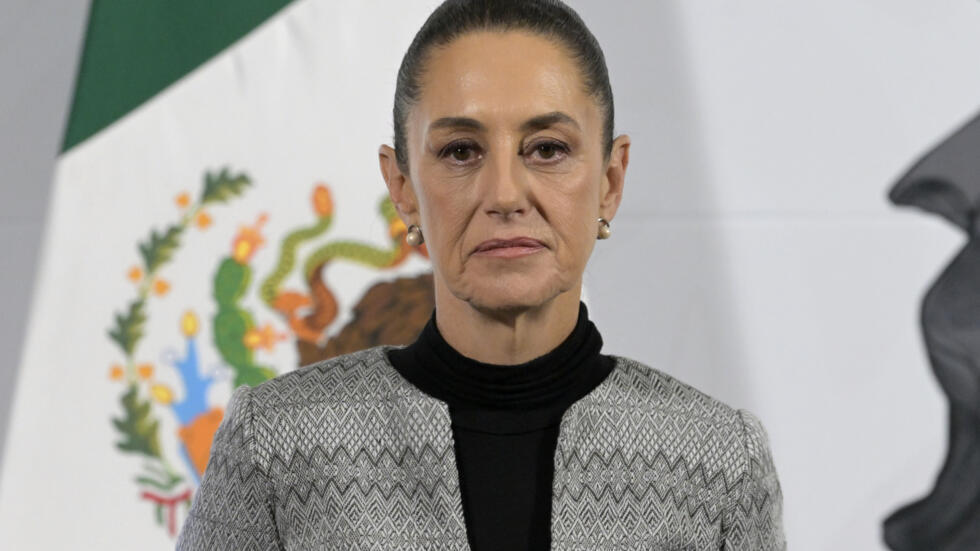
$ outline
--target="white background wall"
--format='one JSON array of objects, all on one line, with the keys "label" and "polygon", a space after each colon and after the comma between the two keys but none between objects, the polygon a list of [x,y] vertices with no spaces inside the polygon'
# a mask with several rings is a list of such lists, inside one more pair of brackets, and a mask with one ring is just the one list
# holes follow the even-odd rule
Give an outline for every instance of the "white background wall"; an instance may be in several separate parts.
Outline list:
[{"label": "white background wall", "polygon": [[[980,1],[875,0],[792,3],[769,0],[661,0],[628,2],[570,1],[597,35],[606,52],[616,98],[617,130],[634,138],[624,203],[612,224],[613,238],[598,244],[586,276],[591,311],[606,341],[606,351],[631,356],[668,372],[736,406],[752,409],[767,427],[783,487],[787,537],[793,550],[880,549],[880,521],[888,512],[928,491],[945,453],[945,403],[926,360],[917,323],[921,294],[963,242],[963,236],[936,218],[889,204],[884,194],[912,161],[980,108]],[[0,187],[0,295],[5,312],[0,318],[0,341],[9,355],[0,368],[0,427],[2,431],[21,341],[54,159],[63,129],[85,15],[83,2],[1,0],[0,11]]]},{"label": "white background wall", "polygon": [[54,170],[54,160],[59,150],[72,92],[72,87],[86,19],[88,2],[75,0],[0,0],[0,310],[0,350],[4,351],[0,366],[0,460],[4,448],[10,404],[25,335],[25,325],[40,254],[39,248]]}]

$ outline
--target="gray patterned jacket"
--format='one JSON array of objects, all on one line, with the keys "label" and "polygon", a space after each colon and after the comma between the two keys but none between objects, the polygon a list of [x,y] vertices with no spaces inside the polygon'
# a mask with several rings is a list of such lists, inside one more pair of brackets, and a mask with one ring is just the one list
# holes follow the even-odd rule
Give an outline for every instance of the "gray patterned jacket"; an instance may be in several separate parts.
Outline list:
[{"label": "gray patterned jacket", "polygon": [[[422,392],[401,377],[387,359],[387,344],[308,365],[252,388],[242,386],[235,391],[213,443],[210,460],[177,543],[177,550],[468,549],[448,408],[445,403]],[[613,549],[771,551],[786,549],[782,525],[782,495],[766,432],[758,418],[745,409],[735,409],[662,372],[631,359],[618,356],[610,376],[566,411],[561,421],[554,461],[552,549],[574,550]]]}]

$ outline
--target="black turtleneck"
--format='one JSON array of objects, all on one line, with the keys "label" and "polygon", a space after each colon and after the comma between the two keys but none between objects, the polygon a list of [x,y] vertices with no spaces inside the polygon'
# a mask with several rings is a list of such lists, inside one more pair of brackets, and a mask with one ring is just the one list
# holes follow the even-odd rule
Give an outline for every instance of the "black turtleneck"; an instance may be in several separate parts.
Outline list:
[{"label": "black turtleneck", "polygon": [[464,514],[470,546],[474,551],[495,550],[549,550],[554,453],[562,415],[570,405],[587,394],[603,381],[616,363],[612,357],[600,354],[602,339],[596,327],[589,319],[585,304],[580,301],[577,323],[571,333],[553,350],[525,363],[514,365],[487,364],[462,355],[444,340],[436,325],[434,311],[416,341],[406,347],[388,350],[389,360],[402,376],[422,391],[447,403],[451,417]]}]

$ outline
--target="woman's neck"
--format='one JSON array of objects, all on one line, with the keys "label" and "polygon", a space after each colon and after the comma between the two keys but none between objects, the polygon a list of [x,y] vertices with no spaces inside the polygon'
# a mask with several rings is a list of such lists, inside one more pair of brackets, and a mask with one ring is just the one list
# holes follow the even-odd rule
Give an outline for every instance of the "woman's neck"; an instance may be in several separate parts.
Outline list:
[{"label": "woman's neck", "polygon": [[435,286],[436,324],[445,341],[463,355],[483,363],[503,365],[521,364],[541,356],[556,348],[572,331],[577,321],[582,283],[539,306],[513,311],[484,311],[456,297],[437,282]]}]

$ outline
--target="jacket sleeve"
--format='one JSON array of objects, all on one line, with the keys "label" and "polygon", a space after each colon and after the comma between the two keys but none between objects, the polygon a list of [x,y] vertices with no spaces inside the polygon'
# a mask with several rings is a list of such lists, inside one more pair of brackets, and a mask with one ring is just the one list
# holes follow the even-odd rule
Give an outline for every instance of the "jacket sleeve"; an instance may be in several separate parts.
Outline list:
[{"label": "jacket sleeve", "polygon": [[272,482],[257,462],[255,453],[256,439],[252,424],[253,420],[251,389],[246,384],[235,389],[213,441],[209,459],[200,486],[194,496],[192,506],[179,534],[176,546],[177,551],[218,550],[281,550],[274,516]]},{"label": "jacket sleeve", "polygon": [[723,540],[722,551],[785,551],[786,545],[782,517],[783,496],[774,463],[767,433],[760,420],[748,410],[739,409],[738,416],[743,432],[745,467],[742,481],[737,487],[722,526]]}]

